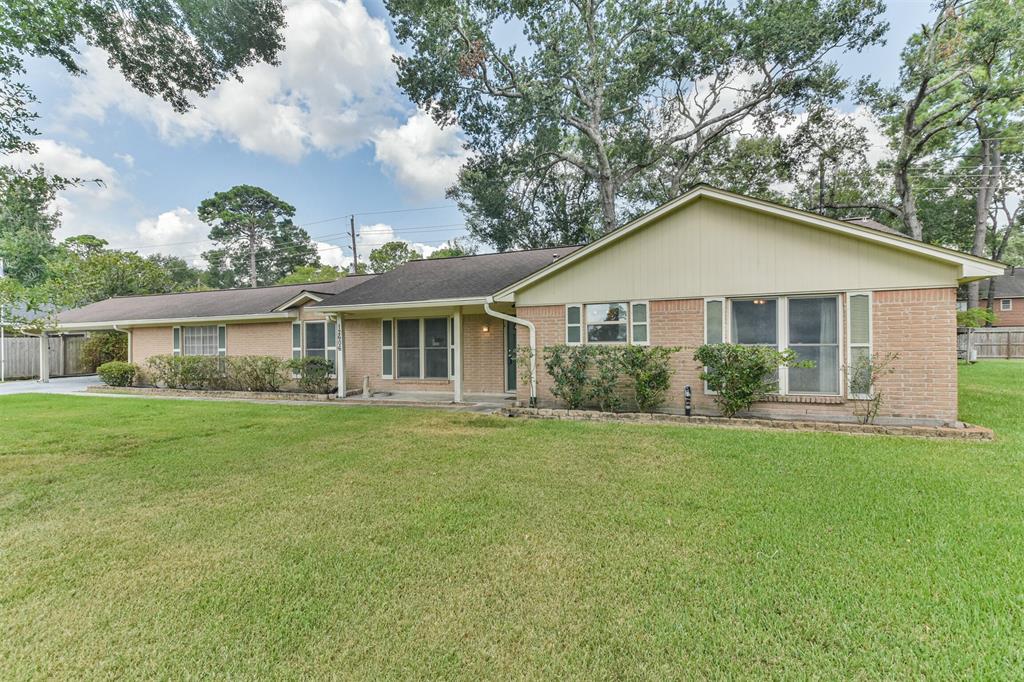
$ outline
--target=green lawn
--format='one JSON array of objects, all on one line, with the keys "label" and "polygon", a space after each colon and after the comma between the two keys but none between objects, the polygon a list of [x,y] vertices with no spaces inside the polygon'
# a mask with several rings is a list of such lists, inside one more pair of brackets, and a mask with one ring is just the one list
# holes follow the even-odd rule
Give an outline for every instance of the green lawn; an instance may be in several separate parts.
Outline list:
[{"label": "green lawn", "polygon": [[962,369],[962,418],[996,428],[998,441],[984,444],[840,435],[526,421],[408,409],[311,407],[50,396],[0,397],[0,668],[3,678],[166,677],[536,678],[815,677],[1013,677],[1024,669],[1024,363],[990,362]]}]

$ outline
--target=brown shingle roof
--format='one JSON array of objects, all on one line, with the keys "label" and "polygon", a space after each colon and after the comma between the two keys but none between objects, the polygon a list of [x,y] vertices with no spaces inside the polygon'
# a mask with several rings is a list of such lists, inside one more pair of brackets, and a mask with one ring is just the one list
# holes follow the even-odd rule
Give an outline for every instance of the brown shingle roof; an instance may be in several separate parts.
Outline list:
[{"label": "brown shingle roof", "polygon": [[495,293],[546,266],[558,257],[565,256],[580,248],[578,245],[552,248],[411,261],[359,285],[324,300],[312,308],[345,305],[366,305],[448,299],[482,298]]},{"label": "brown shingle roof", "polygon": [[994,293],[996,298],[1009,298],[1024,297],[1024,268],[1008,268],[1007,274],[993,278],[990,280],[985,280],[980,283],[979,293],[982,298],[987,298],[989,282],[994,280]]},{"label": "brown shingle roof", "polygon": [[191,317],[219,317],[268,313],[305,291],[324,296],[333,295],[372,279],[373,275],[353,275],[330,282],[326,282],[166,294],[114,297],[59,314],[59,323],[100,323],[130,320],[173,319]]}]

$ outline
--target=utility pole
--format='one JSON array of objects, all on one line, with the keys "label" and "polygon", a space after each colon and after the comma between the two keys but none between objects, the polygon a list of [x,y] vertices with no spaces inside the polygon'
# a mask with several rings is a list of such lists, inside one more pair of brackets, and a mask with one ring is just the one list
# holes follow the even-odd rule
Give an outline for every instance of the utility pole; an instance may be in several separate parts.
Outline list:
[{"label": "utility pole", "polygon": [[350,216],[350,228],[351,244],[353,255],[352,266],[352,270],[351,274],[358,274],[358,258],[356,238],[356,231],[355,227],[354,214]]}]

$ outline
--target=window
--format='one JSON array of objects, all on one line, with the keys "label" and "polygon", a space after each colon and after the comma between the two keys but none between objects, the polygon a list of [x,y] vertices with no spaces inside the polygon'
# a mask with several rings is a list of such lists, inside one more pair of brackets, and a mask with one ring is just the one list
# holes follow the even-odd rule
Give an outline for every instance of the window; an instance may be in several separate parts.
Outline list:
[{"label": "window", "polygon": [[448,318],[432,318],[423,320],[424,338],[424,378],[449,378],[449,357],[450,353],[449,336],[449,323]]},{"label": "window", "polygon": [[326,324],[326,355],[332,369],[336,371],[337,365],[337,349],[338,333],[337,320],[331,319]]},{"label": "window", "polygon": [[732,342],[741,345],[764,345],[778,347],[778,299],[735,300],[731,302],[731,321]]},{"label": "window", "polygon": [[705,343],[710,344],[716,344],[721,343],[725,340],[724,327],[724,299],[707,299],[705,302]]},{"label": "window", "polygon": [[641,345],[648,345],[650,341],[649,337],[648,304],[645,302],[633,302],[631,305],[631,343]]},{"label": "window", "polygon": [[302,325],[298,322],[292,323],[292,349],[293,359],[300,359],[302,356]]},{"label": "window", "polygon": [[181,327],[174,327],[172,331],[172,354],[176,356],[181,356]]},{"label": "window", "polygon": [[1001,299],[1000,306],[1000,311],[1012,311],[1012,299]]},{"label": "window", "polygon": [[398,378],[420,378],[420,319],[399,319],[397,323],[397,334],[398,348],[397,352],[398,362]]},{"label": "window", "polygon": [[216,356],[220,347],[218,327],[214,325],[208,326],[186,327],[181,328],[182,344],[182,353],[187,356]]},{"label": "window", "polygon": [[587,338],[587,343],[625,343],[627,339],[627,333],[628,309],[626,303],[612,303],[608,304],[590,304],[586,306]]},{"label": "window", "polygon": [[326,359],[327,355],[326,350],[326,326],[324,322],[305,322],[305,340],[304,353],[305,357],[318,357]]},{"label": "window", "polygon": [[393,351],[393,320],[382,320],[382,378],[393,378]]},{"label": "window", "polygon": [[[450,379],[451,357],[453,353],[452,323],[449,317],[440,318],[400,319],[394,323],[397,327],[397,352],[398,378]],[[382,326],[382,351],[386,356],[388,352],[385,343],[391,340],[389,323]],[[390,370],[390,364],[385,357],[384,368]]]},{"label": "window", "polygon": [[839,394],[839,377],[838,312],[838,301],[835,296],[809,298],[791,298],[787,300],[788,310],[788,345],[796,354],[798,361],[813,361],[814,367],[794,367],[788,369],[788,391],[792,393]]},{"label": "window", "polygon": [[218,356],[226,356],[226,326],[221,324],[218,328]]},{"label": "window", "polygon": [[581,306],[577,305],[570,305],[566,307],[566,344],[577,344],[581,343]]},{"label": "window", "polygon": [[871,393],[870,364],[872,351],[871,342],[871,297],[869,293],[851,293],[848,297],[848,363],[849,367],[848,388],[850,397],[869,398]]}]

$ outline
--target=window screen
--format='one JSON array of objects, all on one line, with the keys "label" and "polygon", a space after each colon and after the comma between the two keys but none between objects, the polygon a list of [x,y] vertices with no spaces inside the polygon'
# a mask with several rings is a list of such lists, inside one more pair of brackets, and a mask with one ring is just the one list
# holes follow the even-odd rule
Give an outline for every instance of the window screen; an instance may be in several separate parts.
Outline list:
[{"label": "window screen", "polygon": [[218,329],[216,325],[196,327],[182,327],[183,349],[183,354],[187,356],[191,355],[202,356],[214,356],[218,355],[219,340],[218,335]]}]

